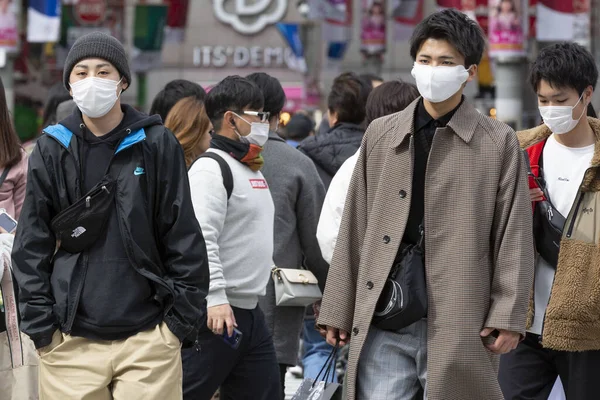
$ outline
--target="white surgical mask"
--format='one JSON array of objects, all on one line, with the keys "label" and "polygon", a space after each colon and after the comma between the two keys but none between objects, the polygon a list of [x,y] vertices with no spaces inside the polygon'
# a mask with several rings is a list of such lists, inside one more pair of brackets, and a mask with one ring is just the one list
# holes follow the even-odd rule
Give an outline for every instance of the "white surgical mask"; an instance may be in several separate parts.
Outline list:
[{"label": "white surgical mask", "polygon": [[238,136],[242,142],[250,144],[254,144],[260,147],[264,146],[268,139],[270,127],[269,123],[249,122],[245,119],[237,114],[234,113],[236,116],[251,126],[251,129],[249,134],[245,136],[240,135],[239,132],[235,131]]},{"label": "white surgical mask", "polygon": [[469,76],[469,71],[460,65],[451,67],[447,66],[432,66],[415,63],[412,70],[412,76],[415,78],[418,90],[422,97],[432,103],[439,103],[448,99],[458,92],[463,84],[466,82]]},{"label": "white surgical mask", "polygon": [[572,116],[573,110],[579,103],[582,99],[583,93],[577,103],[573,106],[540,106],[539,110],[545,124],[553,133],[558,135],[567,133],[573,130],[576,126],[586,111],[586,107],[584,107],[582,112],[578,119],[574,120]]},{"label": "white surgical mask", "polygon": [[118,99],[117,90],[118,84],[122,81],[115,81],[110,79],[93,77],[89,77],[74,83],[70,84],[73,95],[73,99],[76,104],[82,113],[90,118],[100,118],[107,114],[113,107]]}]

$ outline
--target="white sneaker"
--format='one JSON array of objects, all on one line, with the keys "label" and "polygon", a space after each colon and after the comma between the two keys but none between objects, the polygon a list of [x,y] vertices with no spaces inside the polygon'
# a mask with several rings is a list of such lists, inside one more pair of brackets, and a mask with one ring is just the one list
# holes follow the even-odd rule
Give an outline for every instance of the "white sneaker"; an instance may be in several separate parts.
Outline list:
[{"label": "white sneaker", "polygon": [[292,374],[294,376],[298,378],[302,378],[303,376],[303,369],[302,367],[297,365],[297,366],[290,367],[288,368],[288,372]]}]

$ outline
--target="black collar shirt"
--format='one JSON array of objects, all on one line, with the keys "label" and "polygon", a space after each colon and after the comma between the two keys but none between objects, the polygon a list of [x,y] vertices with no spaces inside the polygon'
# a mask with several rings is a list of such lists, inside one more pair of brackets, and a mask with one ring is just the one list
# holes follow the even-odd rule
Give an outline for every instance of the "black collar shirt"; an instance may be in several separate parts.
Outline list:
[{"label": "black collar shirt", "polygon": [[410,212],[403,238],[403,242],[407,244],[417,244],[420,238],[420,225],[422,224],[424,215],[424,202],[425,180],[427,162],[432,142],[438,128],[443,128],[449,123],[456,111],[462,104],[464,97],[460,104],[454,109],[437,120],[430,116],[426,110],[422,98],[415,110],[414,123],[414,135],[413,142],[414,148],[412,192]]}]

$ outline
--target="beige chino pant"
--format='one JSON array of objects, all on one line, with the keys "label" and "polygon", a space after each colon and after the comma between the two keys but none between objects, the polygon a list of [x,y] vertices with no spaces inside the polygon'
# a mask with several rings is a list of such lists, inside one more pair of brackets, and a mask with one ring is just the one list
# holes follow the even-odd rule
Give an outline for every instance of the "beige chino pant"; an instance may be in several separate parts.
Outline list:
[{"label": "beige chino pant", "polygon": [[143,332],[124,340],[110,341],[100,341],[71,336],[55,331],[51,344],[39,350],[40,357],[39,372],[40,400],[182,400],[182,378],[181,345],[179,340],[162,322],[153,329]]}]

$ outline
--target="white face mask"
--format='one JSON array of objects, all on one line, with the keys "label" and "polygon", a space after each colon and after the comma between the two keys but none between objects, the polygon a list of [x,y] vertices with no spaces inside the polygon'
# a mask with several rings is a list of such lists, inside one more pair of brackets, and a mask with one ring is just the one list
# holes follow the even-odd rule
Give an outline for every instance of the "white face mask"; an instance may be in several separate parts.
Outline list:
[{"label": "white face mask", "polygon": [[458,92],[463,84],[466,82],[469,76],[469,71],[460,65],[451,67],[441,66],[436,67],[415,63],[412,70],[412,76],[415,78],[418,90],[422,97],[432,103],[439,103],[448,99]]},{"label": "white face mask", "polygon": [[270,127],[269,123],[251,122],[253,123],[248,122],[247,120],[235,113],[233,114],[251,126],[251,129],[249,134],[245,136],[240,135],[235,129],[235,131],[238,136],[242,142],[250,144],[254,144],[262,148],[268,140]]},{"label": "white face mask", "polygon": [[82,113],[90,118],[100,118],[107,114],[113,107],[118,99],[117,90],[118,85],[122,80],[116,81],[110,79],[93,77],[89,77],[77,82],[70,84],[73,95],[73,99],[76,104]]},{"label": "white face mask", "polygon": [[572,114],[574,109],[582,99],[583,93],[577,103],[573,106],[540,106],[539,110],[545,124],[553,133],[558,135],[567,133],[573,130],[576,126],[586,111],[586,107],[584,107],[582,112],[578,119],[573,119]]}]

